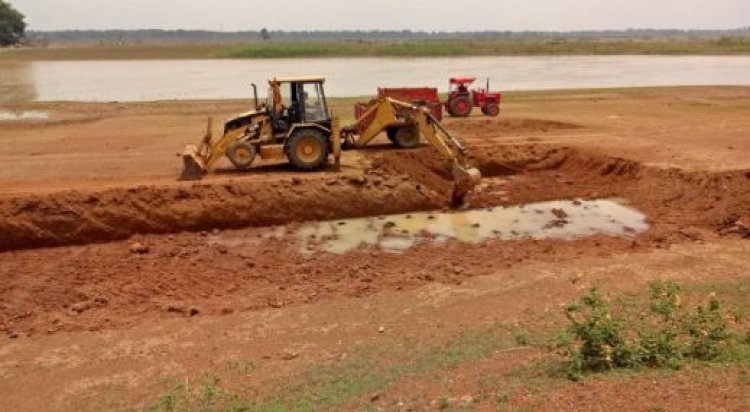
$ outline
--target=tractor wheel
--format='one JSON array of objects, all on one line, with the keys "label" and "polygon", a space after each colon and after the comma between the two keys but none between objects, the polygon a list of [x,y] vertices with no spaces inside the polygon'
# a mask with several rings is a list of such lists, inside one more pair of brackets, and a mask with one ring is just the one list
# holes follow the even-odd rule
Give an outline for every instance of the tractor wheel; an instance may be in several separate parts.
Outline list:
[{"label": "tractor wheel", "polygon": [[497,117],[499,115],[500,111],[499,106],[494,103],[490,103],[483,107],[482,108],[482,113],[487,116],[493,117]]},{"label": "tractor wheel", "polygon": [[472,110],[472,104],[471,99],[467,96],[457,96],[450,100],[448,107],[449,114],[455,117],[467,117],[471,114]]},{"label": "tractor wheel", "polygon": [[419,146],[420,142],[420,136],[419,132],[417,128],[412,126],[403,127],[396,129],[393,134],[393,138],[390,138],[391,133],[389,133],[389,137],[395,146],[402,148],[413,148]]},{"label": "tractor wheel", "polygon": [[238,169],[243,170],[249,168],[254,160],[256,153],[255,146],[245,141],[240,141],[232,144],[226,151],[226,155],[232,164]]},{"label": "tractor wheel", "polygon": [[329,139],[320,131],[313,129],[302,129],[294,133],[288,140],[285,147],[285,152],[287,157],[292,165],[301,170],[307,171],[317,169],[327,161],[329,152]]}]

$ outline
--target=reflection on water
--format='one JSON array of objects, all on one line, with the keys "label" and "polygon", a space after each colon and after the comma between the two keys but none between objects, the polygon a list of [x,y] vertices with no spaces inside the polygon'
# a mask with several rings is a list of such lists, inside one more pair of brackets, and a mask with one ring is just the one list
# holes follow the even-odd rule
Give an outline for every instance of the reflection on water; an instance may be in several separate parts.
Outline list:
[{"label": "reflection on water", "polygon": [[296,235],[302,253],[309,254],[321,251],[333,253],[344,253],[364,245],[375,246],[385,251],[398,252],[408,249],[421,240],[442,243],[449,239],[470,243],[476,243],[491,239],[511,240],[524,238],[541,239],[571,239],[600,234],[616,236],[632,236],[647,229],[646,217],[641,213],[614,200],[553,201],[506,208],[494,208],[445,213],[428,212],[309,223],[298,229]]},{"label": "reflection on water", "polygon": [[44,111],[25,111],[15,112],[3,110],[0,110],[0,121],[13,121],[36,120],[45,120],[49,118],[49,113]]},{"label": "reflection on water", "polygon": [[7,103],[29,102],[37,100],[36,83],[31,63],[0,63],[0,104]]},{"label": "reflection on water", "polygon": [[532,57],[394,58],[341,58],[227,60],[58,61],[17,64],[0,63],[0,98],[9,101],[39,100],[102,101],[136,101],[170,99],[200,99],[249,98],[251,81],[262,85],[270,75],[323,75],[328,78],[327,91],[329,96],[360,96],[373,94],[378,86],[431,86],[446,90],[447,79],[452,76],[469,75],[493,78],[493,86],[501,90],[517,90],[674,85],[750,85],[750,56],[538,56]]}]

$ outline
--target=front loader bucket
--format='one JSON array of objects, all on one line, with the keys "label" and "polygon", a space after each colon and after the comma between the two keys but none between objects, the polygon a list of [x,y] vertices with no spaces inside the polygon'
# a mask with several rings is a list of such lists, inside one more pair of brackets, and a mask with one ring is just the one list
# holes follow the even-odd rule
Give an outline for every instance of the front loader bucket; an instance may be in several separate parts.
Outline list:
[{"label": "front loader bucket", "polygon": [[200,157],[195,146],[188,146],[182,154],[183,164],[182,172],[179,179],[182,180],[200,180],[206,171],[203,165],[204,163]]},{"label": "front loader bucket", "polygon": [[481,180],[481,173],[477,168],[471,167],[464,167],[454,163],[453,171],[454,185],[454,189],[452,197],[452,207],[459,207],[463,205],[465,196],[477,186]]}]

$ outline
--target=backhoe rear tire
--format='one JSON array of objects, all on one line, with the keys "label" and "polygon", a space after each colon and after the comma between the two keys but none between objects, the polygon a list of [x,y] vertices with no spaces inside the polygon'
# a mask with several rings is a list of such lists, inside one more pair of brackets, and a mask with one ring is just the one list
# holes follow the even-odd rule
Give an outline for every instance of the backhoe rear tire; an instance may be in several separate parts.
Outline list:
[{"label": "backhoe rear tire", "polygon": [[449,102],[448,107],[449,114],[455,117],[467,117],[471,114],[473,106],[471,100],[468,96],[457,96],[452,98]]},{"label": "backhoe rear tire", "polygon": [[226,156],[237,169],[244,170],[250,167],[254,160],[256,154],[256,150],[255,146],[245,141],[234,142],[227,150]]},{"label": "backhoe rear tire", "polygon": [[[397,129],[393,132],[389,133],[389,138],[395,146],[402,148],[413,148],[419,146],[420,142],[420,136],[419,131],[416,127],[411,126],[407,127],[402,127]],[[391,139],[391,135],[393,136]]]},{"label": "backhoe rear tire", "polygon": [[319,130],[311,129],[303,129],[295,132],[288,140],[285,146],[285,153],[291,164],[300,170],[307,171],[318,169],[327,161],[329,153],[329,140],[327,136]]}]

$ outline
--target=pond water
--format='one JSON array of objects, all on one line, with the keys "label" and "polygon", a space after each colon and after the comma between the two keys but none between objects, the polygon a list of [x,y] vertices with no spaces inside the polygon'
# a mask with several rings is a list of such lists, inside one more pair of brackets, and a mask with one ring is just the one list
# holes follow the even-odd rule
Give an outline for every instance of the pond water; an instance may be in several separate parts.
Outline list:
[{"label": "pond water", "polygon": [[44,111],[18,111],[0,110],[0,122],[7,121],[16,121],[39,120],[45,120],[49,118],[49,114]]},{"label": "pond water", "polygon": [[322,251],[332,253],[344,253],[362,246],[373,246],[388,252],[401,252],[422,241],[442,243],[448,240],[457,240],[469,243],[477,243],[491,239],[510,240],[527,238],[538,239],[573,239],[600,234],[623,237],[633,236],[648,229],[645,215],[617,200],[604,199],[600,200],[574,200],[542,202],[520,206],[479,209],[444,213],[426,212],[308,223],[297,229],[296,236],[300,250],[304,255]]},{"label": "pond water", "polygon": [[250,96],[250,83],[254,82],[261,86],[261,93],[265,92],[264,84],[268,76],[323,75],[328,78],[327,91],[329,96],[354,96],[373,95],[377,86],[424,86],[437,87],[442,91],[447,90],[447,79],[452,76],[478,76],[483,86],[485,77],[491,77],[493,88],[506,91],[548,89],[676,85],[750,85],[750,56],[556,56],[552,57],[471,57],[449,58],[325,58],[303,59],[189,60],[65,61],[44,61],[24,63],[0,63],[0,103],[31,101],[148,101],[152,100],[245,98]]}]

